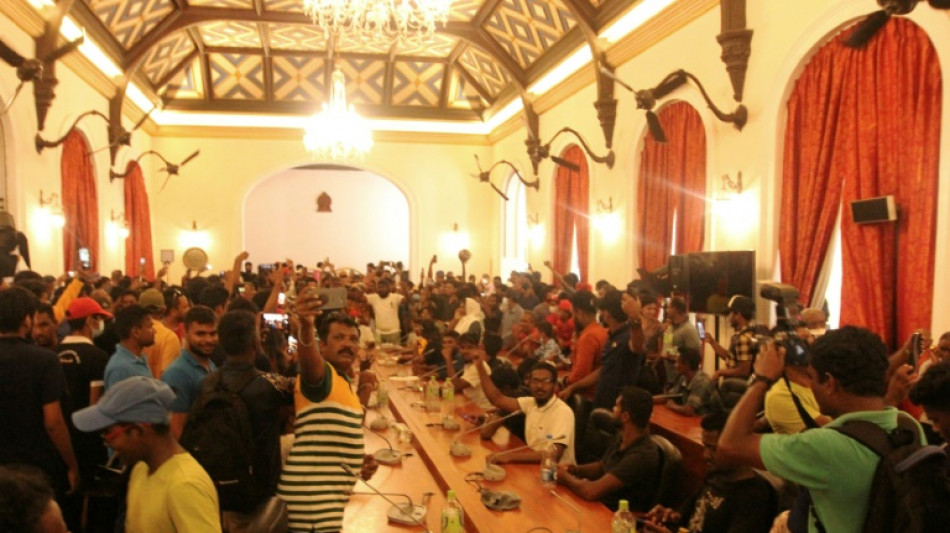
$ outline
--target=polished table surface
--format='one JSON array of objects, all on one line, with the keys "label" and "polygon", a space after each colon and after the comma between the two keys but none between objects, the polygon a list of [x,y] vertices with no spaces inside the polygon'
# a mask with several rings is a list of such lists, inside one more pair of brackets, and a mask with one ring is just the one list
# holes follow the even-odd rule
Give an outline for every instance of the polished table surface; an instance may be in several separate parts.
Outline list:
[{"label": "polished table surface", "polygon": [[[609,531],[613,511],[598,502],[587,502],[574,495],[564,487],[556,487],[557,494],[569,501],[576,511],[557,498],[540,483],[539,464],[505,464],[506,479],[498,482],[480,481],[485,488],[492,490],[514,491],[522,498],[520,509],[502,512],[490,510],[483,505],[477,488],[466,480],[466,475],[483,471],[487,454],[521,446],[523,442],[512,436],[507,439],[481,440],[477,432],[460,434],[474,426],[461,418],[462,414],[478,412],[477,408],[466,405],[464,397],[458,393],[453,411],[461,422],[461,430],[449,431],[437,426],[429,426],[441,421],[441,414],[424,412],[418,405],[423,398],[421,393],[399,387],[398,382],[390,385],[390,406],[394,415],[407,425],[414,435],[414,444],[441,489],[453,488],[465,512],[466,530],[486,533],[490,531],[525,532],[536,527],[545,527],[557,533],[571,529],[577,529],[582,520],[582,531],[595,532]],[[451,443],[455,437],[472,448],[471,457],[455,457],[448,454]],[[440,507],[430,506],[430,514],[439,512]]]}]

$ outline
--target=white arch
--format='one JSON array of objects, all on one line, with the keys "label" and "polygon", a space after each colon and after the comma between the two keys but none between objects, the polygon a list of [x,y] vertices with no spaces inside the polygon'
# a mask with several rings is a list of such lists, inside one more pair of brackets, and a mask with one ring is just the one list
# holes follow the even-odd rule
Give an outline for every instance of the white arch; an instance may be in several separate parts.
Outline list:
[{"label": "white arch", "polygon": [[[786,103],[800,74],[815,53],[842,29],[867,15],[873,7],[863,0],[841,0],[823,12],[816,14],[812,23],[801,32],[780,64],[764,107],[765,132],[774,132],[774,143],[768,147],[771,164],[761,188],[760,203],[763,208],[761,212],[770,214],[762,217],[758,248],[767,253],[757,254],[759,270],[777,271],[779,213],[786,119]],[[942,73],[950,73],[950,17],[921,3],[908,17],[927,33],[935,49]],[[941,157],[939,164],[939,181],[943,186],[938,189],[935,265],[950,265],[950,157]],[[940,154],[950,154],[950,86],[944,74],[941,126]],[[950,330],[950,303],[935,297],[931,330],[935,332]],[[935,269],[934,294],[947,294],[950,289],[950,279],[939,275],[939,269]]]}]

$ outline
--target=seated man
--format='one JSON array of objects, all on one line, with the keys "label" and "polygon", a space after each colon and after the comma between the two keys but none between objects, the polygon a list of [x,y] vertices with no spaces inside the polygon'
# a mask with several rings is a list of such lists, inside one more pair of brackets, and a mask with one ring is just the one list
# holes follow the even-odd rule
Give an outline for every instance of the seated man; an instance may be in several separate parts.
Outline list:
[{"label": "seated man", "polygon": [[[516,370],[508,364],[492,371],[491,378],[492,383],[506,396],[515,398],[530,395],[530,390],[524,386]],[[523,441],[525,440],[525,418],[524,413],[502,420],[501,418],[511,413],[499,409],[494,420],[489,413],[489,420],[479,432],[482,439],[491,439],[500,427],[504,426],[511,433]]]},{"label": "seated man", "polygon": [[[557,451],[559,462],[573,464],[575,460],[574,439],[574,414],[570,407],[558,398],[555,394],[557,371],[553,366],[547,363],[538,363],[532,370],[527,382],[532,395],[516,398],[504,395],[495,385],[485,371],[486,365],[475,365],[479,374],[481,386],[490,402],[501,410],[509,412],[522,411],[525,415],[525,442],[531,449],[510,453],[501,452],[489,456],[489,460],[495,463],[517,462],[524,463],[541,463],[541,451],[547,443],[547,436],[552,435]],[[488,357],[482,354],[483,359]]]},{"label": "seated man", "polygon": [[692,348],[682,347],[675,364],[675,369],[678,377],[667,395],[660,395],[656,399],[661,400],[676,394],[666,402],[667,408],[679,414],[687,416],[695,416],[704,415],[717,411],[722,408],[718,391],[706,373],[699,369],[700,357],[698,350]]},{"label": "seated man", "polygon": [[[417,374],[435,373],[438,380],[445,380],[446,376],[462,371],[465,363],[464,359],[458,348],[457,342],[460,335],[453,331],[449,331],[442,335],[440,341],[431,343],[431,348],[426,353],[422,363],[416,373]],[[451,373],[447,371],[446,360],[452,360]]]},{"label": "seated man", "polygon": [[598,500],[615,510],[620,499],[628,500],[631,510],[643,512],[652,507],[659,484],[660,450],[649,434],[648,425],[652,410],[652,397],[648,391],[637,387],[625,387],[617,398],[613,410],[614,417],[622,427],[601,460],[583,465],[560,465],[558,473],[557,483],[564,485],[585,500]]},{"label": "seated man", "polygon": [[[487,362],[479,357],[480,351],[478,345],[478,333],[466,333],[460,336],[458,346],[465,363],[461,376],[455,376],[451,377],[455,391],[461,393],[470,401],[482,409],[491,409],[491,404],[486,397],[480,385],[480,376],[484,374],[490,376],[491,372]],[[447,367],[454,362],[446,355],[445,363]]]},{"label": "seated man", "polygon": [[718,412],[704,417],[702,421],[702,437],[707,473],[703,487],[676,511],[660,506],[654,507],[647,516],[651,522],[644,524],[643,531],[655,533],[668,533],[684,527],[695,533],[741,532],[746,533],[767,532],[777,511],[777,496],[771,484],[749,467],[738,467],[726,468],[719,465],[715,458],[718,440],[727,418],[726,413]]}]

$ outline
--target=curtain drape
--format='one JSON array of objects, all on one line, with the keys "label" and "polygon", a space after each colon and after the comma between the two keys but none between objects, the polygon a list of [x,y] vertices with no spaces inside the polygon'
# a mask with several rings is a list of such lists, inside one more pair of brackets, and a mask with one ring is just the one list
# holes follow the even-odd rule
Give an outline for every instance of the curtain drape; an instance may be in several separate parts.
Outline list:
[{"label": "curtain drape", "polygon": [[[706,136],[701,117],[689,103],[678,101],[661,108],[658,117],[668,139],[668,143],[657,143],[647,135],[641,157],[637,206],[638,238],[637,250],[640,269],[653,270],[666,264],[675,241],[677,254],[703,250],[706,206]],[[674,213],[677,221],[674,229]]]},{"label": "curtain drape", "polygon": [[579,166],[579,171],[575,171],[559,166],[557,170],[555,185],[554,233],[553,264],[556,272],[565,273],[570,271],[572,246],[576,228],[577,249],[580,279],[586,281],[588,269],[589,229],[589,178],[587,162],[583,151],[578,145],[571,145],[562,152],[560,157]]},{"label": "curtain drape", "polygon": [[133,161],[127,165],[124,190],[125,217],[129,225],[130,234],[126,242],[125,265],[126,273],[132,275],[139,272],[141,258],[145,258],[145,263],[142,273],[147,279],[154,279],[154,257],[152,245],[149,200],[145,186],[142,170],[137,162]]},{"label": "curtain drape", "polygon": [[[799,287],[805,302],[810,300],[832,233],[839,205],[843,205],[841,226],[843,274],[841,323],[863,326],[878,333],[890,344],[902,342],[914,329],[929,326],[932,314],[936,212],[942,84],[937,55],[926,33],[909,20],[895,16],[864,49],[849,49],[841,43],[853,30],[845,31],[820,49],[803,72],[789,101],[780,235],[783,281]],[[855,225],[850,213],[851,201],[893,194],[901,210],[897,224]]]},{"label": "curtain drape", "polygon": [[63,247],[64,267],[65,271],[78,270],[78,248],[85,247],[89,249],[91,268],[96,271],[99,267],[98,259],[99,243],[99,221],[97,195],[93,166],[89,153],[89,147],[83,135],[78,130],[72,130],[62,145],[61,168],[61,191],[62,207],[65,220],[63,231]]}]

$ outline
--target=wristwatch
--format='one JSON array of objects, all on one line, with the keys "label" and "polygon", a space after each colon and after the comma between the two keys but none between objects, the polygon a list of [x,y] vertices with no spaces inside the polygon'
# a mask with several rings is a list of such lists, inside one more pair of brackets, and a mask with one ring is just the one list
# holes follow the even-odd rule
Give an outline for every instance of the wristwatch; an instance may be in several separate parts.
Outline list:
[{"label": "wristwatch", "polygon": [[771,387],[777,380],[769,378],[763,375],[758,373],[754,373],[748,385],[750,387],[758,382],[762,382],[766,384],[767,388]]}]

